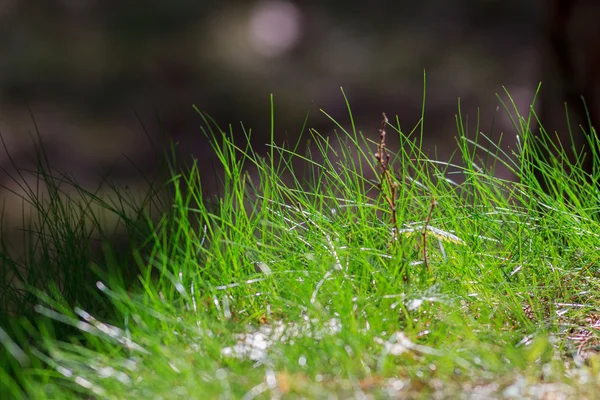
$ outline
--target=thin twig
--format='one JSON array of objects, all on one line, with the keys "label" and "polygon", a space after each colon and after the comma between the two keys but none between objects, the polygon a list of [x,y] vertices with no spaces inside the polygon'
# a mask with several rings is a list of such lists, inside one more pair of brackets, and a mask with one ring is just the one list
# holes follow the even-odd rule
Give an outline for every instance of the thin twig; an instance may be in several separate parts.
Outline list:
[{"label": "thin twig", "polygon": [[425,268],[428,273],[430,272],[428,261],[427,250],[427,233],[434,209],[438,204],[436,200],[432,197],[430,208],[429,212],[424,224],[422,234],[423,259]]},{"label": "thin twig", "polygon": [[[385,113],[382,113],[382,121],[380,131],[380,139],[377,153],[375,153],[375,157],[378,163],[381,174],[380,180],[378,186],[380,191],[383,195],[390,208],[390,215],[392,226],[394,242],[399,239],[396,203],[397,191],[398,186],[389,167],[390,159],[390,155],[387,149],[386,142],[386,126],[389,121]],[[389,188],[389,192],[385,192],[384,183],[386,183]]]}]

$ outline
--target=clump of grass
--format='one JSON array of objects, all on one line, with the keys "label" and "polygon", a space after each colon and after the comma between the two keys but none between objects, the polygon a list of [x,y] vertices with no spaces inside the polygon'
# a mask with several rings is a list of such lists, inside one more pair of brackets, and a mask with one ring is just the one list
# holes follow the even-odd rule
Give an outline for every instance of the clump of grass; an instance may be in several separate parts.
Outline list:
[{"label": "clump of grass", "polygon": [[[164,197],[160,192],[161,188],[154,188],[152,182],[147,181],[148,192],[141,197],[103,178],[96,188],[89,189],[80,185],[68,175],[52,168],[42,146],[38,150],[37,166],[36,170],[20,170],[11,157],[10,161],[19,175],[10,176],[19,192],[7,187],[3,188],[22,200],[23,219],[22,223],[23,229],[4,227],[0,250],[2,277],[0,296],[0,320],[3,324],[14,315],[23,315],[37,300],[37,295],[42,294],[65,304],[84,304],[87,308],[102,300],[94,293],[90,293],[82,283],[98,278],[98,273],[120,280],[123,285],[138,273],[132,269],[111,271],[89,268],[90,263],[110,268],[113,263],[101,261],[105,257],[115,257],[113,249],[102,248],[104,244],[118,235],[125,236],[132,246],[142,246],[150,231],[146,219],[153,214],[154,209],[165,210]],[[106,303],[98,309],[106,308]]]},{"label": "clump of grass", "polygon": [[[422,150],[420,137],[404,131],[384,117],[379,131],[362,133],[333,121],[338,130],[332,138],[309,130],[316,152],[300,153],[298,144],[278,145],[273,132],[267,157],[255,153],[247,140],[239,140],[202,114],[204,130],[224,171],[218,196],[202,196],[202,179],[196,163],[172,174],[172,209],[149,229],[147,253],[138,253],[139,290],[131,290],[116,280],[99,279],[95,288],[116,310],[110,324],[79,305],[71,309],[48,302],[35,306],[39,315],[72,328],[78,334],[67,339],[55,337],[44,324],[23,323],[30,344],[1,335],[0,339],[12,356],[15,374],[1,374],[0,380],[16,396],[35,398],[68,398],[79,396],[105,398],[212,398],[220,396],[247,399],[261,396],[342,397],[371,395],[377,397],[454,397],[464,392],[485,397],[495,395],[516,398],[558,392],[575,397],[597,393],[600,364],[594,352],[598,302],[597,223],[588,209],[596,190],[591,182],[572,187],[550,164],[530,158],[530,126],[521,116],[514,122],[520,133],[521,145],[509,153],[478,132],[471,140],[458,113],[460,164],[430,160]],[[581,200],[568,203],[544,193],[528,171],[535,165],[548,173],[557,193],[568,193]],[[521,179],[517,183],[494,177],[493,164],[502,163]],[[387,146],[386,135],[397,134],[401,141],[396,153]],[[305,174],[299,174],[298,164],[305,165]]]}]

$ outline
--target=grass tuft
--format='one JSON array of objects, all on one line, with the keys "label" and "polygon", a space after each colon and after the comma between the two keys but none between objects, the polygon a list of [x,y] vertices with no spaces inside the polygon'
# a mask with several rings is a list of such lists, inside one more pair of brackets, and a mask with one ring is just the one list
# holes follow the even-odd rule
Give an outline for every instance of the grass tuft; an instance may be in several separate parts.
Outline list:
[{"label": "grass tuft", "polygon": [[[597,188],[576,163],[560,169],[569,160],[543,160],[529,126],[535,115],[513,117],[519,136],[518,148],[507,150],[478,131],[471,138],[458,108],[457,162],[429,160],[422,148],[422,122],[408,134],[384,115],[378,132],[357,132],[351,114],[349,124],[331,121],[338,128],[332,136],[305,129],[312,146],[302,153],[299,142],[276,144],[274,129],[266,157],[253,151],[249,131],[243,137],[222,129],[206,115],[200,114],[222,172],[219,190],[212,196],[202,192],[202,172],[196,163],[172,171],[167,190],[171,197],[157,220],[147,215],[155,190],[136,209],[119,190],[113,204],[69,181],[83,200],[77,202],[59,193],[57,180],[48,172],[42,176],[51,189],[48,202],[37,202],[37,192],[30,198],[43,217],[34,230],[36,263],[56,269],[25,268],[6,255],[2,268],[26,281],[29,290],[4,296],[24,318],[0,331],[5,369],[0,369],[0,384],[14,398],[217,398],[369,396],[403,398],[475,396],[518,398],[559,394],[574,398],[593,397],[600,387],[597,331],[599,298]],[[130,258],[105,257],[95,270],[86,268],[90,228],[84,225],[83,214],[96,230],[103,226],[90,206],[93,202],[123,221],[133,241]],[[519,178],[512,182],[493,175],[500,163]],[[388,146],[389,134],[399,137],[398,149]],[[533,171],[541,171],[546,181],[541,185]],[[24,311],[35,305],[35,318]],[[134,270],[133,279],[122,274]]]}]

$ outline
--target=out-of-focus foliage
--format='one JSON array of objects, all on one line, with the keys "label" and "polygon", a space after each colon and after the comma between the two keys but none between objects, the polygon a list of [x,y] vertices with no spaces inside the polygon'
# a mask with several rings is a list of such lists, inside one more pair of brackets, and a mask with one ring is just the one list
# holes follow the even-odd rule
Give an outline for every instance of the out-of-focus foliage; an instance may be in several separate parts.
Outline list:
[{"label": "out-of-focus foliage", "polygon": [[[420,85],[419,72],[425,67],[432,72],[459,57],[474,71],[484,71],[490,62],[490,53],[499,54],[522,36],[526,42],[535,28],[533,1],[430,0],[418,2],[394,1],[327,1],[289,2],[285,0],[241,1],[147,0],[82,1],[54,0],[4,0],[0,8],[1,43],[0,72],[0,96],[5,102],[22,104],[37,101],[51,102],[84,113],[109,114],[146,103],[166,108],[165,103],[185,104],[191,101],[213,113],[231,115],[233,120],[263,112],[248,106],[271,91],[287,99],[297,99],[295,106],[304,110],[308,101],[324,98],[323,92],[344,85],[349,90],[356,89],[359,98],[387,91],[396,92],[409,82]],[[488,48],[471,48],[472,54],[460,54],[484,40]],[[445,75],[449,83],[458,80]],[[253,97],[251,102],[239,97]]]},{"label": "out-of-focus foliage", "polygon": [[[460,96],[463,110],[471,115],[471,128],[476,126],[477,107],[481,107],[482,130],[488,133],[497,105],[496,95],[504,84],[526,108],[537,83],[536,60],[537,0],[481,0],[363,1],[351,0],[301,1],[279,0],[0,0],[0,129],[8,150],[22,167],[34,152],[29,135],[35,130],[29,109],[33,112],[51,163],[83,183],[97,183],[99,171],[111,170],[111,176],[134,187],[142,180],[136,170],[153,171],[162,154],[148,143],[138,120],[139,115],[151,137],[158,137],[157,114],[165,130],[179,142],[179,160],[191,154],[200,158],[208,176],[213,176],[206,142],[202,141],[192,103],[223,125],[233,123],[239,132],[239,120],[252,129],[257,144],[262,144],[269,129],[269,93],[275,94],[276,135],[296,135],[312,103],[311,126],[328,133],[332,124],[317,111],[320,107],[342,122],[348,114],[339,89],[341,85],[348,95],[358,128],[375,131],[382,111],[400,116],[406,129],[420,121],[424,70],[428,71],[425,132],[428,144],[440,147],[439,157],[445,157],[454,147],[456,104]],[[492,136],[511,128],[508,119],[497,118]],[[3,173],[0,183],[18,192],[22,190]],[[0,168],[12,168],[3,149],[0,153]],[[20,198],[8,198],[7,207],[21,207]],[[126,154],[136,165],[135,169],[121,155]]]}]

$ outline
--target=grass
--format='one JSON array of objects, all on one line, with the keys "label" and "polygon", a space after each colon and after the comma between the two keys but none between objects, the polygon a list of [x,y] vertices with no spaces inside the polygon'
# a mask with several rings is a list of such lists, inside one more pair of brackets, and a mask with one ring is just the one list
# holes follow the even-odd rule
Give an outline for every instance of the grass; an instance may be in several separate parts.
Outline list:
[{"label": "grass", "polygon": [[[545,144],[532,140],[529,129],[535,116],[515,117],[519,146],[507,152],[482,134],[469,135],[459,110],[456,163],[430,160],[422,150],[422,124],[407,132],[384,115],[379,133],[357,131],[352,120],[344,124],[331,120],[338,136],[328,137],[305,127],[302,134],[313,142],[312,150],[302,151],[302,141],[280,144],[272,131],[268,155],[257,155],[245,139],[220,129],[208,116],[200,114],[223,172],[219,192],[205,196],[197,164],[175,169],[165,188],[155,188],[142,204],[127,201],[126,193],[117,188],[112,202],[67,180],[79,193],[78,202],[61,192],[55,176],[44,167],[43,179],[50,189],[45,201],[34,203],[42,217],[30,231],[29,276],[21,276],[30,290],[7,294],[4,301],[14,309],[11,317],[5,311],[0,339],[4,349],[0,381],[7,398],[203,398],[388,398],[474,397],[541,398],[557,394],[570,398],[593,398],[600,388],[600,358],[596,356],[599,300],[597,189],[576,164],[567,171],[540,159]],[[123,225],[132,242],[125,258],[105,247],[104,257],[90,257],[91,230],[107,240],[101,219],[92,210],[105,210]],[[163,211],[157,220],[145,216],[157,193],[170,193],[157,207]],[[495,178],[493,168],[501,162],[519,178],[516,182]],[[21,273],[25,266],[5,254],[4,276]],[[387,145],[392,134],[401,140],[397,149]],[[548,179],[543,185],[534,179],[535,169]],[[32,191],[31,200],[44,196]],[[52,276],[61,276],[58,287]]]}]

